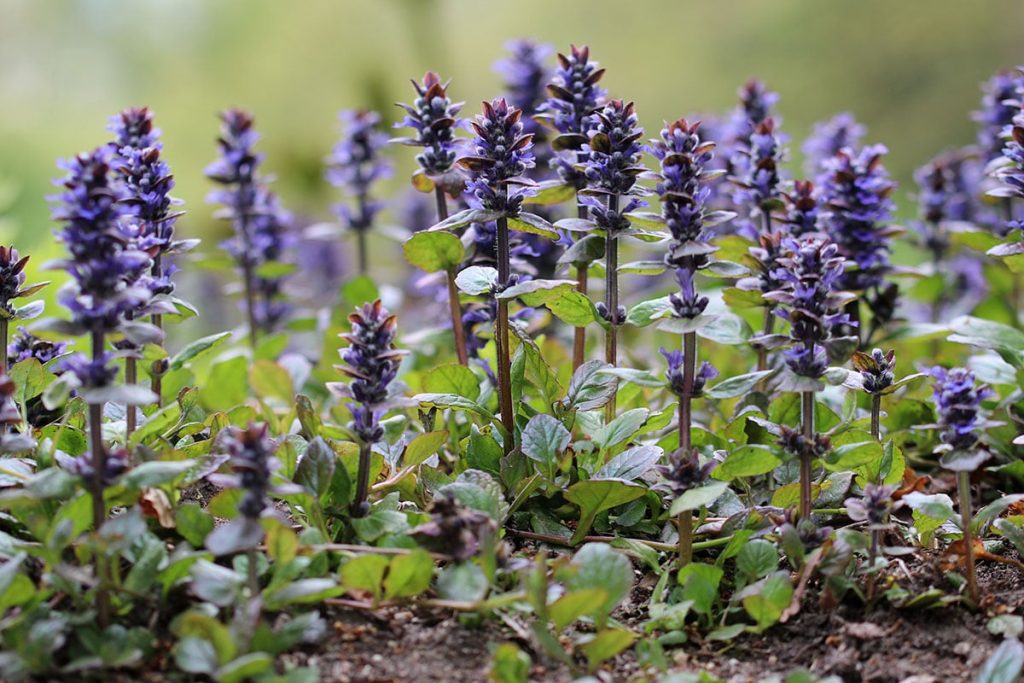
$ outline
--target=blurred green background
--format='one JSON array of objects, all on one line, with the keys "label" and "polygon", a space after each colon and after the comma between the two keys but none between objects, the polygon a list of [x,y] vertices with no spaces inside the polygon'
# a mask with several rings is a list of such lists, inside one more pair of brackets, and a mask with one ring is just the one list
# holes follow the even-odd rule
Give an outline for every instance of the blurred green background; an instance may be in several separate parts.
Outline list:
[{"label": "blurred green background", "polygon": [[[491,69],[508,39],[529,36],[566,50],[569,42],[586,43],[608,72],[605,83],[613,95],[635,100],[643,123],[653,136],[663,120],[695,112],[721,112],[734,105],[736,89],[749,77],[759,76],[781,94],[780,111],[793,144],[793,166],[799,174],[798,146],[815,121],[848,109],[869,127],[869,142],[884,142],[891,148],[890,168],[901,183],[900,208],[904,216],[912,214],[910,172],[940,150],[973,141],[974,127],[968,116],[979,100],[979,83],[996,70],[1024,62],[1024,4],[1018,0],[863,0],[856,2],[793,0],[650,0],[628,3],[605,0],[521,0],[503,3],[474,0],[71,0],[0,0],[0,195],[4,212],[0,240],[37,255],[36,264],[56,253],[45,197],[57,172],[54,160],[107,141],[106,119],[125,106],[146,104],[153,107],[188,215],[179,224],[180,235],[204,237],[211,249],[225,227],[212,220],[203,168],[215,155],[216,111],[232,105],[252,109],[263,137],[261,146],[286,206],[308,219],[327,220],[335,192],[322,179],[322,161],[337,137],[336,111],[355,106],[379,108],[390,122],[398,116],[393,101],[410,99],[409,79],[431,68],[454,80],[453,95],[468,102],[467,114],[500,91],[500,78]],[[412,167],[412,150],[398,147],[391,152],[400,164],[395,189]]]}]

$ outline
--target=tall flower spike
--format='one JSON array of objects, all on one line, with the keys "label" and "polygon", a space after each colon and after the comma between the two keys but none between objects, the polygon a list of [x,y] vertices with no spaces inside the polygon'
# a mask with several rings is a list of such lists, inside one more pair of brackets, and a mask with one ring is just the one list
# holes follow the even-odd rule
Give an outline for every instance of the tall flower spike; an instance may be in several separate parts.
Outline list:
[{"label": "tall flower spike", "polygon": [[973,113],[972,117],[979,125],[977,143],[985,163],[989,162],[1002,156],[1006,129],[1020,110],[1019,101],[1024,95],[1024,71],[999,71],[981,87],[983,92],[980,110]]},{"label": "tall flower spike", "polygon": [[417,97],[412,104],[398,104],[407,114],[401,121],[395,124],[396,128],[405,127],[412,128],[416,136],[411,138],[398,138],[391,141],[412,146],[422,147],[423,151],[416,156],[416,160],[425,174],[435,180],[440,179],[449,194],[456,194],[461,186],[461,178],[449,177],[453,166],[461,151],[461,141],[454,136],[461,123],[458,114],[463,106],[462,102],[452,102],[447,93],[448,82],[443,82],[435,72],[427,72],[420,83],[412,81]]},{"label": "tall flower spike", "polygon": [[746,157],[742,166],[743,172],[733,177],[733,182],[741,188],[736,197],[736,203],[749,207],[752,215],[764,215],[766,226],[772,210],[781,205],[780,166],[785,157],[782,141],[776,130],[774,118],[769,117],[760,122],[749,136],[747,148],[739,153]]},{"label": "tall flower spike", "polygon": [[57,236],[68,250],[70,258],[56,264],[69,272],[73,280],[59,293],[58,300],[70,310],[75,324],[87,331],[105,333],[117,330],[124,314],[137,309],[149,299],[149,291],[126,286],[125,282],[137,280],[140,272],[149,265],[149,258],[145,253],[129,248],[118,227],[120,211],[110,172],[110,157],[107,148],[99,148],[90,153],[80,155],[62,164],[68,175],[62,180],[63,192],[54,198],[58,203],[53,212],[54,218],[65,224]]},{"label": "tall flower spike", "polygon": [[847,147],[855,151],[859,150],[863,138],[866,133],[866,128],[855,120],[851,113],[845,112],[834,115],[831,119],[814,124],[812,133],[805,141],[801,148],[805,156],[805,171],[809,177],[818,178],[825,170],[826,162]]},{"label": "tall flower spike", "polygon": [[584,165],[588,193],[608,196],[637,194],[640,189],[637,185],[638,176],[646,170],[640,162],[643,148],[640,142],[644,131],[639,125],[634,105],[620,100],[612,100],[596,113],[597,123],[590,140],[590,150]]},{"label": "tall flower spike", "polygon": [[532,135],[525,133],[521,119],[522,111],[509,106],[505,99],[500,98],[490,102],[483,102],[483,113],[477,116],[471,124],[476,134],[473,152],[459,160],[460,164],[470,172],[471,179],[467,185],[484,210],[505,213],[509,218],[519,214],[524,196],[532,193],[531,183],[522,176],[534,163],[532,151]]},{"label": "tall flower spike", "polygon": [[995,394],[987,385],[977,385],[974,374],[967,369],[957,367],[948,370],[940,367],[934,367],[930,371],[935,381],[933,389],[933,397],[939,416],[940,437],[947,450],[968,452],[978,443],[979,437],[978,431],[983,427],[980,414],[982,401]]},{"label": "tall flower spike", "polygon": [[827,208],[826,227],[829,236],[838,247],[840,255],[854,263],[856,268],[844,274],[840,283],[843,289],[861,291],[880,286],[889,268],[890,237],[897,231],[889,224],[894,206],[891,195],[896,186],[881,161],[888,150],[882,144],[865,147],[858,154],[849,149],[842,150],[827,162],[821,191],[823,200]]},{"label": "tall flower spike", "polygon": [[828,346],[832,340],[831,332],[836,326],[849,323],[848,315],[839,312],[850,299],[849,293],[838,291],[838,286],[844,270],[844,259],[839,255],[837,246],[824,238],[810,237],[799,241],[790,239],[783,243],[788,253],[778,261],[780,277],[784,283],[784,289],[766,293],[765,299],[778,305],[776,313],[791,324],[790,336],[795,345],[785,352],[786,363],[795,375],[818,380],[828,367]]},{"label": "tall flower spike", "polygon": [[918,186],[918,211],[923,224],[918,226],[925,246],[932,252],[937,261],[944,256],[949,246],[946,227],[947,222],[973,222],[980,217],[989,223],[987,216],[983,216],[976,198],[979,192],[982,173],[976,155],[970,148],[944,152],[914,172],[914,178]]},{"label": "tall flower spike", "polygon": [[353,515],[362,516],[368,512],[370,449],[383,438],[384,432],[379,420],[388,409],[400,403],[397,398],[404,387],[395,381],[403,352],[397,349],[394,343],[397,330],[397,319],[378,301],[363,305],[350,315],[351,331],[340,336],[350,345],[339,353],[345,364],[336,368],[352,379],[350,383],[331,383],[327,386],[331,391],[351,401],[348,406],[353,418],[349,426],[360,442],[360,453],[357,489],[353,505]]},{"label": "tall flower spike", "polygon": [[786,224],[789,235],[795,238],[822,233],[822,213],[820,203],[813,183],[805,180],[795,180],[792,192],[784,193],[787,210],[782,222]]},{"label": "tall flower spike", "polygon": [[[1024,198],[1024,108],[1020,108],[1013,118],[1008,130],[1008,135],[1002,152],[1004,164],[995,169],[994,174],[1001,186],[989,191],[989,195],[998,197],[1019,199]],[[1010,220],[1007,224],[1007,230],[1021,227],[1021,221]]]},{"label": "tall flower spike", "polygon": [[559,134],[552,142],[553,148],[568,151],[559,155],[552,162],[564,182],[580,188],[586,183],[582,174],[577,168],[578,152],[588,144],[590,133],[596,125],[594,113],[604,100],[607,92],[597,84],[605,73],[596,62],[590,60],[589,48],[572,46],[569,55],[559,54],[557,70],[547,89],[549,96],[542,108],[543,114]]},{"label": "tall flower spike", "polygon": [[750,137],[761,123],[773,114],[773,110],[779,98],[777,93],[768,90],[764,83],[757,79],[751,79],[737,91],[741,102],[732,112],[725,137],[728,161],[728,169],[731,175],[741,176],[745,169],[749,156],[746,152],[750,145]]},{"label": "tall flower spike", "polygon": [[377,112],[364,110],[348,110],[339,115],[343,131],[342,138],[336,145],[328,162],[327,178],[335,186],[345,191],[355,202],[355,208],[346,203],[338,204],[335,209],[340,219],[347,228],[360,232],[371,228],[377,215],[384,204],[371,198],[371,189],[377,181],[390,177],[393,167],[381,154],[387,143],[387,136],[380,130],[381,117]]},{"label": "tall flower spike", "polygon": [[661,164],[661,180],[655,187],[661,201],[661,212],[672,239],[665,261],[670,267],[698,269],[707,263],[707,254],[713,249],[709,243],[711,236],[704,228],[709,218],[707,203],[711,190],[710,185],[721,173],[708,168],[714,157],[715,143],[703,140],[700,135],[700,122],[689,123],[684,117],[666,126],[661,132],[660,140],[653,140],[649,150]]},{"label": "tall flower spike", "polygon": [[226,206],[219,216],[232,222],[235,235],[221,245],[234,259],[243,279],[246,312],[251,346],[255,346],[258,331],[272,331],[285,315],[288,307],[280,300],[282,276],[265,276],[258,272],[261,265],[280,261],[282,251],[289,241],[286,236],[288,217],[281,209],[275,196],[257,172],[263,156],[252,149],[259,138],[254,128],[252,115],[233,108],[221,114],[223,125],[219,143],[222,156],[206,168],[206,176],[223,187],[209,194],[208,200]]},{"label": "tall flower spike", "polygon": [[551,75],[546,63],[554,51],[551,46],[524,39],[510,41],[505,45],[510,55],[506,58],[498,61],[495,65],[495,71],[503,77],[506,98],[510,105],[524,112],[524,127],[526,132],[534,134],[536,144],[544,134],[541,127],[531,118],[540,112],[546,96],[546,84]]}]

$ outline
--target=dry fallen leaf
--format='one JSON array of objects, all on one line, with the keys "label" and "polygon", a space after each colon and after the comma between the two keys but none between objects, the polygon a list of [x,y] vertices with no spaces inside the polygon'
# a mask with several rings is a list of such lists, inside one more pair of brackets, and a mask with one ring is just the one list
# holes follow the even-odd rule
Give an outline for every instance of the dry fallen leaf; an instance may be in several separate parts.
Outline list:
[{"label": "dry fallen leaf", "polygon": [[157,519],[161,527],[168,529],[174,528],[175,524],[171,504],[166,494],[162,489],[150,488],[144,490],[140,499],[140,506],[145,516]]}]

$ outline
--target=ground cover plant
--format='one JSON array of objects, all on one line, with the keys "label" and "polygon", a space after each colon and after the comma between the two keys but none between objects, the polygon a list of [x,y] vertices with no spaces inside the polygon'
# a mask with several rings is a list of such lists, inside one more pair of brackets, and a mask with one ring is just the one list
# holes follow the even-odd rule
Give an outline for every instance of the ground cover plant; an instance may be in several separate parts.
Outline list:
[{"label": "ground cover plant", "polygon": [[[901,195],[885,169],[887,150],[847,113],[822,123],[805,143],[806,169],[790,164],[778,96],[756,79],[739,88],[739,105],[724,117],[683,117],[658,125],[602,87],[603,69],[584,45],[561,52],[520,40],[500,66],[506,92],[473,108],[456,101],[458,85],[431,71],[415,79],[391,139],[382,113],[358,109],[341,113],[342,136],[323,168],[340,197],[335,216],[311,225],[286,211],[263,170],[256,119],[244,109],[225,110],[207,169],[211,206],[182,206],[153,111],[131,107],[112,117],[107,142],[62,161],[51,206],[63,257],[45,266],[68,276],[46,312],[17,245],[0,247],[0,667],[4,679],[287,681],[344,680],[644,680],[1017,680],[1024,665],[1024,563],[1024,332],[1020,278],[1024,268],[1024,71],[1000,71],[983,88],[976,143],[939,152]],[[324,303],[290,295],[300,244],[342,241],[359,269]],[[434,646],[466,657],[431,670],[404,669],[391,637],[412,619],[448,621],[450,638]],[[430,218],[394,231],[379,218],[394,203],[378,189],[408,145],[419,166],[410,180]],[[934,642],[932,660],[885,664],[875,653],[939,618],[962,625],[956,662]],[[168,348],[165,334],[222,295],[238,302],[243,325]],[[176,289],[178,277],[200,267],[232,273],[227,291],[190,303]],[[231,238],[217,246],[186,237],[187,212],[213,212],[231,225]],[[410,278],[404,286],[375,280],[375,257],[406,259]],[[893,224],[895,202],[916,200],[919,218],[906,227]],[[334,639],[361,641],[367,662],[323,647]],[[811,625],[825,634],[794,649],[786,640]]]}]

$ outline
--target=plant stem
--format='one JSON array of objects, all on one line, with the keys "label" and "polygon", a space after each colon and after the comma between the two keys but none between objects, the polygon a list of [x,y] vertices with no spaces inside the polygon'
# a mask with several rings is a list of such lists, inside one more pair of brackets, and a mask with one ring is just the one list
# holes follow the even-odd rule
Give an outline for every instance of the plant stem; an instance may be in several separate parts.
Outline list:
[{"label": "plant stem", "polygon": [[[110,616],[110,603],[107,582],[106,564],[99,542],[99,534],[106,515],[104,496],[105,484],[104,477],[106,466],[106,453],[102,436],[102,403],[89,403],[89,425],[93,472],[90,484],[92,501],[93,531],[97,540],[94,558],[96,576],[98,585],[96,599],[99,626],[104,629],[108,624]],[[102,357],[104,346],[104,333],[93,331],[92,336],[92,357],[95,362]]]},{"label": "plant stem", "polygon": [[[6,375],[8,363],[8,352],[9,320],[4,317],[0,317],[0,344],[3,344],[0,347],[0,374]],[[0,426],[0,434],[5,434],[8,430],[8,426],[4,424]]]},{"label": "plant stem", "polygon": [[878,555],[880,530],[872,528],[869,552],[869,573],[867,582],[866,597],[869,604],[873,603],[876,583],[876,574],[874,570],[876,560]]},{"label": "plant stem", "polygon": [[259,580],[257,568],[257,550],[254,546],[247,550],[247,569],[248,581],[250,592],[250,596],[253,600],[259,594],[260,590]]},{"label": "plant stem", "polygon": [[[618,288],[618,237],[610,231],[606,234],[605,243],[605,304],[609,318],[606,333],[606,362],[612,366],[617,368],[617,341],[619,295]],[[606,422],[610,422],[614,418],[616,410],[617,389],[612,395],[606,407],[605,416]],[[608,208],[610,213],[617,213],[619,205],[619,195],[611,195],[608,199]]]},{"label": "plant stem", "polygon": [[[156,407],[162,407],[162,367],[159,361],[155,361],[151,369],[151,389],[156,396]],[[158,254],[154,257],[151,269],[151,274],[156,280],[163,276],[162,259],[162,255]],[[161,314],[155,313],[151,315],[151,323],[160,330],[163,331],[163,319]]]},{"label": "plant stem", "polygon": [[[509,528],[508,531],[523,538],[534,540],[562,547],[575,547],[568,537],[559,536],[532,532]],[[723,546],[732,541],[733,535],[692,543],[692,550],[700,550]],[[676,545],[644,539],[630,538],[629,540],[642,544],[662,552],[675,552],[679,549]],[[583,542],[612,543],[621,537],[593,535],[582,538]]]},{"label": "plant stem", "polygon": [[[683,335],[683,388],[682,395],[679,400],[679,444],[683,457],[688,457],[691,449],[692,439],[691,431],[692,427],[692,404],[697,346],[696,332],[688,332]],[[679,568],[685,567],[692,559],[692,511],[687,510],[680,513],[677,518]]]},{"label": "plant stem", "polygon": [[[456,273],[453,268],[446,273],[449,309],[458,362],[463,365],[468,365],[468,354],[464,329],[462,324],[461,307],[459,302],[458,291],[455,280]],[[448,210],[446,197],[443,189],[435,186],[435,195],[438,223],[448,218]]]},{"label": "plant stem", "polygon": [[361,517],[365,515],[369,489],[369,482],[371,459],[371,450],[372,444],[361,443],[359,453],[357,479],[357,487],[356,494],[351,507],[351,514],[355,517]]},{"label": "plant stem", "polygon": [[[497,299],[497,321],[495,335],[498,369],[498,381],[499,403],[502,424],[506,433],[503,443],[504,454],[508,454],[514,449],[515,427],[514,408],[512,400],[511,381],[511,365],[508,304],[508,299]],[[503,216],[497,220],[497,258],[498,284],[501,289],[507,287],[510,279],[510,242],[507,218]]]},{"label": "plant stem", "polygon": [[[574,328],[573,361],[573,371],[579,368],[585,360],[586,330],[585,325]],[[589,265],[585,262],[575,264],[577,284],[577,291],[586,296],[588,291]],[[580,203],[577,195],[577,217],[581,219],[587,219],[589,214],[588,208]]]},{"label": "plant stem", "polygon": [[248,327],[248,339],[250,347],[253,351],[257,348],[258,336],[256,321],[256,297],[254,289],[254,275],[252,265],[247,262],[243,267],[244,289]]},{"label": "plant stem", "polygon": [[972,518],[970,484],[970,473],[962,470],[958,475],[958,492],[960,507],[963,536],[964,552],[966,564],[968,591],[971,600],[977,605],[979,596],[976,578],[973,539],[971,528]]},{"label": "plant stem", "polygon": [[[137,407],[134,405],[125,405],[126,415],[126,440],[131,437],[137,426]],[[129,385],[135,385],[137,382],[137,360],[130,356],[125,359],[125,382]]]},{"label": "plant stem", "polygon": [[[801,453],[800,462],[800,518],[809,518],[811,513],[812,495],[812,463],[809,453]],[[801,393],[802,403],[802,421],[803,435],[809,447],[814,441],[814,411],[815,393],[809,391]]]},{"label": "plant stem", "polygon": [[880,423],[881,401],[881,394],[871,394],[871,416],[870,429],[872,437],[877,440],[880,440]]},{"label": "plant stem", "polygon": [[[767,336],[773,332],[775,317],[773,313],[775,306],[768,305],[765,309],[764,314],[763,331],[763,335]],[[767,369],[767,365],[768,350],[765,348],[759,348],[757,351],[757,371],[763,371]]]}]

